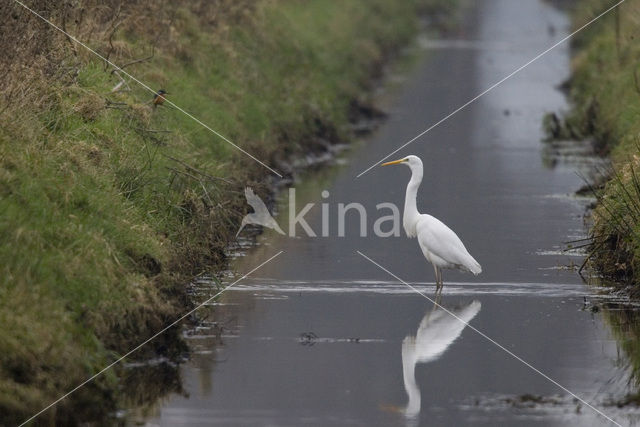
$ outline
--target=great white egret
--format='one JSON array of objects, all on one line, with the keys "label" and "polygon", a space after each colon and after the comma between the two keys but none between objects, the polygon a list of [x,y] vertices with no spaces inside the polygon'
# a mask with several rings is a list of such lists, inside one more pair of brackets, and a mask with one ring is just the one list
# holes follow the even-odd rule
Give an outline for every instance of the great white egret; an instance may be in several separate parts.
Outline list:
[{"label": "great white egret", "polygon": [[482,270],[480,264],[471,256],[456,233],[439,220],[429,214],[420,214],[417,209],[417,192],[423,177],[423,164],[420,158],[414,155],[410,155],[405,158],[385,163],[381,166],[400,164],[406,164],[411,170],[411,177],[407,186],[403,218],[403,228],[409,238],[417,237],[419,245],[426,259],[433,265],[436,278],[436,292],[443,288],[442,269],[457,269],[470,272],[477,276]]}]

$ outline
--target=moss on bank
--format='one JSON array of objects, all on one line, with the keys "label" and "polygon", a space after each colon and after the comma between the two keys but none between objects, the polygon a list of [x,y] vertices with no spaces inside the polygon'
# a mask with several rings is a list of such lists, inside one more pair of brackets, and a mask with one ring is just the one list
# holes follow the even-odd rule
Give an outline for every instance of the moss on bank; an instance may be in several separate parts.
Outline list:
[{"label": "moss on bank", "polygon": [[[6,22],[0,31],[0,45],[3,49],[0,112],[0,405],[1,423],[14,424],[33,414],[165,325],[188,305],[183,286],[190,277],[224,264],[224,250],[245,211],[241,190],[248,184],[264,193],[268,171],[170,106],[151,108],[151,95],[132,81],[113,90],[120,80],[107,65],[12,2],[0,6]],[[419,13],[446,13],[453,3],[445,0],[369,0],[296,2],[283,0],[233,1],[144,2],[116,0],[51,3],[43,0],[30,2],[30,6],[103,54],[152,87],[168,89],[171,100],[272,167],[287,173],[286,160],[300,153],[324,149],[326,143],[349,139],[347,123],[385,60],[417,31]],[[111,370],[47,413],[45,418],[72,423],[94,415],[78,411],[79,406],[96,413],[111,410],[119,380]],[[154,349],[170,357],[180,349],[165,343],[176,340],[171,336],[158,338]]]},{"label": "moss on bank", "polygon": [[[622,285],[632,285],[640,291],[640,93],[640,35],[638,31],[640,20],[640,0],[628,0],[580,34],[574,42],[573,74],[571,79],[570,92],[574,107],[566,120],[569,137],[593,138],[597,147],[604,154],[609,154],[613,164],[611,174],[603,189],[598,191],[598,204],[593,213],[593,225],[590,232],[593,239],[591,262],[606,279],[612,279]],[[603,0],[582,0],[576,4],[574,14],[574,26],[578,27],[613,5],[610,1]]]}]

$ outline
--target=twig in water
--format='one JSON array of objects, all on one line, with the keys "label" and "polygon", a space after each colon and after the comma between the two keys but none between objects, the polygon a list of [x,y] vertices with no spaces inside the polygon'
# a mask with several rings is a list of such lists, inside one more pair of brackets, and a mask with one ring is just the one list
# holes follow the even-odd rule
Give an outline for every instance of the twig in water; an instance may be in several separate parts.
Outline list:
[{"label": "twig in water", "polygon": [[300,334],[300,344],[304,345],[311,346],[315,345],[318,338],[318,336],[313,332],[304,332]]}]

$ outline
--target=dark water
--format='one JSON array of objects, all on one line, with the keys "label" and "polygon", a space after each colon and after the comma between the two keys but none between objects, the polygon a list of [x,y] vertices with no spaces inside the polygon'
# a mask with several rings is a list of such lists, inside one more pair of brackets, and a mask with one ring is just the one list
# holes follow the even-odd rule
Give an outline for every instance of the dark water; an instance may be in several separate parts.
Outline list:
[{"label": "dark water", "polygon": [[[416,241],[401,237],[378,238],[371,233],[379,202],[392,202],[402,207],[409,171],[403,167],[375,168],[356,179],[360,172],[566,35],[569,23],[565,13],[542,0],[484,0],[475,2],[466,25],[449,40],[420,42],[428,53],[388,102],[389,120],[367,140],[355,145],[336,167],[324,173],[305,176],[297,186],[298,203],[317,203],[306,217],[311,227],[320,234],[322,219],[321,202],[329,203],[329,227],[336,227],[336,204],[358,202],[367,207],[369,237],[359,237],[359,221],[355,214],[347,217],[345,238],[330,228],[330,237],[288,237],[269,232],[260,237],[260,245],[236,261],[234,269],[243,274],[282,249],[285,253],[225,293],[206,324],[190,340],[195,355],[181,369],[183,392],[170,395],[156,405],[130,414],[131,423],[142,418],[148,425],[176,426],[221,425],[297,426],[304,425],[482,425],[566,426],[613,425],[607,420],[451,316],[359,255],[359,250],[430,297],[433,293],[433,271],[420,253]],[[562,253],[563,242],[585,236],[582,217],[588,201],[570,195],[583,184],[575,169],[589,174],[589,162],[552,157],[542,144],[541,118],[545,112],[567,109],[566,100],[556,87],[569,76],[569,50],[565,43],[393,157],[418,154],[426,164],[418,208],[439,218],[455,230],[484,269],[479,277],[446,271],[443,306],[623,425],[637,422],[639,412],[606,404],[627,393],[632,369],[626,361],[619,319],[614,312],[583,309],[585,299],[592,301],[595,290],[584,285],[572,266],[583,261],[579,253]],[[277,219],[285,225],[286,214]]]}]

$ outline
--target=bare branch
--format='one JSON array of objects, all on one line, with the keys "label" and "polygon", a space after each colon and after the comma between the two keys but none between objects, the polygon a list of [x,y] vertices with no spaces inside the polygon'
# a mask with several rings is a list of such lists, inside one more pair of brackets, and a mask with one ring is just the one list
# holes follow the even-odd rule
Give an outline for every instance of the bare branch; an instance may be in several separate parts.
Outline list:
[{"label": "bare branch", "polygon": [[[108,51],[105,56],[105,72],[108,67],[109,61],[111,55],[115,49],[114,45],[113,44],[113,38],[118,28],[123,22],[124,21],[118,21],[112,28],[108,41],[110,47]],[[120,6],[119,9],[115,18],[114,19],[115,22],[120,12]]]}]

